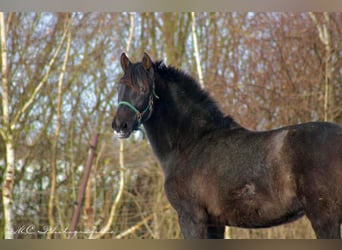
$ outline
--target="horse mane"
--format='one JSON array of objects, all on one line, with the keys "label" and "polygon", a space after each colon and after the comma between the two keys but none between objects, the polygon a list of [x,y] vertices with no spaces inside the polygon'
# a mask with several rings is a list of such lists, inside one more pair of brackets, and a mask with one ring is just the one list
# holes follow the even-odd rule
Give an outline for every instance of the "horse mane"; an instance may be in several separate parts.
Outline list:
[{"label": "horse mane", "polygon": [[186,95],[187,99],[192,100],[196,105],[201,107],[201,112],[211,121],[215,128],[228,127],[232,129],[239,128],[243,128],[229,115],[225,115],[218,106],[216,102],[206,90],[202,88],[197,80],[187,73],[175,67],[168,65],[168,66],[163,63],[163,61],[156,61],[153,66],[156,73],[161,76],[168,85],[172,84],[177,85],[178,93],[184,95]]}]

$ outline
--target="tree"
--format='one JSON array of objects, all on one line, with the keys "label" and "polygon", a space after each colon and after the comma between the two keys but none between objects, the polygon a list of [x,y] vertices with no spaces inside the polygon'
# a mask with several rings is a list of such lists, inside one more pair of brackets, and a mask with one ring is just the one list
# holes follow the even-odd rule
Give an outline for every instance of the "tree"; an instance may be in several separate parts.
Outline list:
[{"label": "tree", "polygon": [[13,127],[17,124],[11,124],[11,120],[9,112],[10,107],[9,100],[8,81],[7,76],[8,69],[7,60],[7,45],[5,21],[5,17],[3,12],[0,12],[0,25],[1,53],[1,57],[2,97],[2,116],[3,114],[2,124],[0,132],[2,137],[5,142],[6,146],[6,165],[4,177],[3,179],[2,196],[4,215],[4,237],[7,239],[13,239],[13,220],[12,205],[13,201],[12,194],[14,178],[14,173],[15,153],[14,148]]},{"label": "tree", "polygon": [[[56,126],[52,145],[51,166],[51,182],[50,195],[48,209],[49,223],[51,228],[55,228],[55,221],[53,213],[55,205],[55,199],[57,172],[57,149],[61,126],[62,101],[63,95],[62,88],[67,64],[70,51],[71,43],[70,22],[70,18],[69,14],[66,14],[64,32],[62,38],[62,45],[66,38],[66,45],[65,54],[58,82],[57,99],[56,116]],[[49,239],[51,236],[51,232],[49,232],[48,237]]]}]

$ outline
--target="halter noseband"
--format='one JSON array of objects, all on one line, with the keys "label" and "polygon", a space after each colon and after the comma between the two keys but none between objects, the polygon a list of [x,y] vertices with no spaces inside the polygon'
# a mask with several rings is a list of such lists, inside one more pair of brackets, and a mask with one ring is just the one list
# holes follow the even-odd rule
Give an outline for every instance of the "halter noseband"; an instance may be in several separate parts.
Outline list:
[{"label": "halter noseband", "polygon": [[[141,112],[135,107],[130,103],[125,101],[120,101],[118,105],[118,106],[122,105],[126,105],[127,106],[136,113],[137,118],[138,122],[138,128],[141,124],[141,123],[149,119],[152,114],[153,109],[153,105],[154,99],[153,101],[153,96],[157,98],[155,99],[159,99],[159,96],[156,95],[154,85],[153,86],[152,93],[149,97],[149,101],[147,107]],[[147,118],[143,121],[142,120],[143,117],[148,110],[149,112],[149,114]]]}]

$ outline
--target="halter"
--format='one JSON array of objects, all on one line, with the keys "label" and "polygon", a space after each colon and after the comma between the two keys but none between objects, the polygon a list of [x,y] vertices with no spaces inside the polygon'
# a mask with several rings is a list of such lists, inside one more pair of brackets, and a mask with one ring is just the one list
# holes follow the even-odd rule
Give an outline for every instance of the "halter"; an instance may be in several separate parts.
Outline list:
[{"label": "halter", "polygon": [[[122,105],[126,105],[127,106],[136,113],[137,118],[138,122],[138,131],[142,122],[143,122],[149,119],[152,114],[153,108],[153,96],[157,99],[159,99],[159,95],[158,97],[155,92],[154,83],[153,86],[152,93],[149,97],[149,101],[147,107],[141,112],[135,107],[130,103],[125,101],[120,101],[118,105],[118,106]],[[147,118],[143,121],[142,120],[143,117],[148,110],[149,112],[149,114]]]}]

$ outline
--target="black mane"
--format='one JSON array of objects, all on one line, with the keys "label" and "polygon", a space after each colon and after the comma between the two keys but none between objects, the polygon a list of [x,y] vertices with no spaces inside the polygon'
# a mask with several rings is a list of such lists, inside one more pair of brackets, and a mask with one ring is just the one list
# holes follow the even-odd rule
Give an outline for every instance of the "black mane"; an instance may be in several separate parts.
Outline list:
[{"label": "black mane", "polygon": [[[191,100],[191,105],[189,108],[193,108],[197,106],[203,115],[203,117],[206,117],[210,123],[205,125],[212,125],[211,128],[216,127],[214,128],[230,127],[231,129],[240,128],[242,127],[237,123],[234,120],[231,116],[227,115],[227,116],[221,111],[216,102],[209,94],[206,90],[201,87],[197,80],[187,73],[172,66],[167,66],[161,61],[157,61],[153,66],[155,72],[162,78],[169,88],[174,90],[179,97],[180,95],[179,99],[183,99],[184,94],[187,100]],[[189,110],[190,113],[197,110]],[[185,102],[184,105],[189,104],[190,103]],[[189,118],[193,118],[190,114]]]}]

